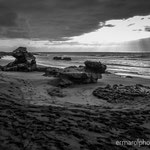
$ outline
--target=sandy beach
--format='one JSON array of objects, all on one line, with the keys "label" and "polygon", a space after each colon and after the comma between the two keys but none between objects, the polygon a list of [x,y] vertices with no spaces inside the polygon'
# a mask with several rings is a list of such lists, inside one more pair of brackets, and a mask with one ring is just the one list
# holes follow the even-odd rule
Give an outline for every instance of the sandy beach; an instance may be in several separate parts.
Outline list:
[{"label": "sandy beach", "polygon": [[140,84],[146,86],[150,86],[150,79],[135,78],[137,77],[129,78],[107,73],[103,75],[102,79],[99,79],[98,83],[77,85],[73,85],[67,88],[63,88],[61,92],[66,96],[62,97],[52,96],[48,95],[48,90],[56,88],[54,85],[56,79],[53,77],[45,77],[43,72],[0,72],[0,121],[1,119],[0,127],[0,149],[15,150],[23,149],[38,150],[46,149],[51,150],[77,150],[81,149],[86,150],[106,150],[110,149],[114,150],[143,149],[148,150],[150,147],[147,145],[126,145],[116,144],[117,141],[137,141],[137,139],[148,141],[150,138],[150,130],[149,126],[150,122],[150,97],[142,97],[130,102],[125,99],[123,102],[111,103],[103,99],[99,99],[92,94],[93,90],[99,87],[104,87],[109,84],[112,85],[118,84],[127,85],[131,85]]},{"label": "sandy beach", "polygon": [[150,150],[150,0],[47,0],[0,0],[0,150]]}]

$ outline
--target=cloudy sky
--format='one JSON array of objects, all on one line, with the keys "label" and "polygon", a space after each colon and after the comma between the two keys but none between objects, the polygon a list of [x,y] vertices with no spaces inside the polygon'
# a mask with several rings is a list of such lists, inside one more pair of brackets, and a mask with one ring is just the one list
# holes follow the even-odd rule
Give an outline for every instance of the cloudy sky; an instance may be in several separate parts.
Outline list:
[{"label": "cloudy sky", "polygon": [[82,50],[83,51],[88,50],[103,51],[101,50],[115,51],[117,46],[122,52],[129,47],[127,51],[131,51],[129,49],[140,51],[141,47],[144,47],[144,51],[148,51],[148,48],[147,48],[150,36],[150,0],[0,0],[0,48],[3,50],[13,48],[19,46],[27,46],[32,49],[50,51],[61,51],[65,50],[70,51]]}]

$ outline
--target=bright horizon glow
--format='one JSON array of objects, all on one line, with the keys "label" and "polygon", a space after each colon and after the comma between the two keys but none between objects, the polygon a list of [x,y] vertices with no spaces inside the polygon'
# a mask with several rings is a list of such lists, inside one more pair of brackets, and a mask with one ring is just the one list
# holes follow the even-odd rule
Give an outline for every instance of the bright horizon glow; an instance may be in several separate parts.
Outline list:
[{"label": "bright horizon glow", "polygon": [[[150,37],[150,32],[146,31],[146,28],[150,28],[150,15],[146,16],[135,16],[127,19],[111,20],[105,22],[104,26],[97,30],[89,33],[84,34],[80,36],[75,36],[70,38],[69,42],[75,42],[85,44],[103,44],[118,43],[132,41]],[[100,23],[100,27],[101,25],[103,23]]]}]

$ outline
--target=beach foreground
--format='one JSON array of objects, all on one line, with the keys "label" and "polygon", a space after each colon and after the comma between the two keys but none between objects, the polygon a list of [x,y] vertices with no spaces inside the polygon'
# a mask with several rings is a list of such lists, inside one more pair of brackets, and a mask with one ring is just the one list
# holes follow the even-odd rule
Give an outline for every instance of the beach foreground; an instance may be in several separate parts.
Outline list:
[{"label": "beach foreground", "polygon": [[[139,140],[150,141],[150,97],[144,97],[136,98],[133,102],[125,99],[121,102],[110,102],[93,96],[92,92],[99,87],[104,87],[109,84],[112,85],[118,84],[119,85],[133,85],[138,84],[146,86],[150,86],[150,79],[134,78],[126,78],[122,76],[118,76],[113,74],[103,74],[103,77],[96,83],[91,84],[75,85],[69,86],[71,87],[61,89],[61,93],[60,96],[50,95],[49,91],[55,89],[55,77],[45,77],[42,72],[29,72],[25,73],[17,72],[0,72],[0,121],[1,119],[0,127],[0,149],[15,150],[25,149],[34,150],[41,149],[58,150],[76,150],[81,149],[86,150],[90,149],[95,150],[106,150],[110,149],[114,150],[143,149],[149,149],[150,142],[140,146],[132,142],[129,145],[129,141],[135,141]],[[128,141],[128,143],[121,145],[121,141]]]}]

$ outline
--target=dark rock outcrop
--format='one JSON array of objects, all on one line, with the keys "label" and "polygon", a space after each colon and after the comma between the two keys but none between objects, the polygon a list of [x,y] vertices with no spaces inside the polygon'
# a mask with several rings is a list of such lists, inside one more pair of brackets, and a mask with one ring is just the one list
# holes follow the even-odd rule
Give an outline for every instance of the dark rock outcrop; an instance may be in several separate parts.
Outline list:
[{"label": "dark rock outcrop", "polygon": [[60,73],[59,77],[61,78],[59,79],[65,79],[71,81],[72,83],[83,84],[92,83],[96,83],[99,77],[100,79],[101,77],[102,76],[94,73],[80,72],[62,72],[64,73]]},{"label": "dark rock outcrop", "polygon": [[71,57],[64,57],[57,56],[53,57],[53,60],[60,60],[71,61],[72,60]]},{"label": "dark rock outcrop", "polygon": [[84,72],[63,72],[61,73],[60,73],[59,77],[63,79],[67,79],[73,82],[79,83],[83,80],[89,79],[88,78],[88,77],[86,73]]},{"label": "dark rock outcrop", "polygon": [[62,57],[55,56],[54,58],[53,56],[53,60],[62,60]]},{"label": "dark rock outcrop", "polygon": [[98,79],[102,78],[102,76],[101,74],[105,72],[106,68],[107,67],[99,62],[94,62],[88,61],[84,63],[87,65],[85,66],[78,66],[80,67],[74,66],[70,66],[63,69],[53,67],[49,67],[46,71],[44,75],[47,76],[53,76],[58,77],[59,81],[59,82],[58,86],[62,87],[66,87],[71,85],[74,84],[82,84],[95,83],[99,80]]},{"label": "dark rock outcrop", "polygon": [[73,60],[70,58],[72,57],[63,57],[62,60],[69,61]]},{"label": "dark rock outcrop", "polygon": [[20,47],[18,48],[12,52],[12,56],[16,58],[14,62],[12,62],[5,66],[3,68],[4,71],[35,71],[37,67],[36,64],[36,58],[31,53],[27,52],[27,48],[25,47]]},{"label": "dark rock outcrop", "polygon": [[108,85],[105,87],[100,87],[93,91],[93,95],[101,99],[103,99],[111,103],[130,103],[134,101],[136,99],[134,98],[140,97],[138,98],[143,97],[149,97],[150,99],[150,87],[145,86],[137,84],[137,85],[128,86],[118,85],[114,85],[112,86]]},{"label": "dark rock outcrop", "polygon": [[86,61],[84,62],[86,71],[98,73],[105,73],[105,71],[107,68],[108,67],[100,62],[88,61]]}]

